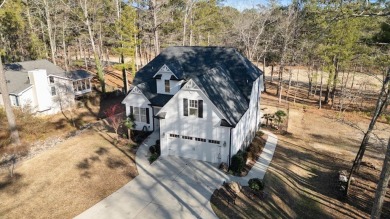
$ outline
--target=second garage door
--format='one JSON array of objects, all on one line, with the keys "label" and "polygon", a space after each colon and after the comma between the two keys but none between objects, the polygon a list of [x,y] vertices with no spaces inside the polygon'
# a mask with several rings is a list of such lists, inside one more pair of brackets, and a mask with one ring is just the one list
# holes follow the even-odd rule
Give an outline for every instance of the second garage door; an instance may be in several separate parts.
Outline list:
[{"label": "second garage door", "polygon": [[221,146],[220,142],[216,140],[206,139],[196,137],[188,136],[182,136],[174,134],[170,134],[166,137],[168,137],[168,141],[169,155],[177,156],[187,158],[205,161],[213,163],[219,163],[221,158],[220,156],[221,150]]}]

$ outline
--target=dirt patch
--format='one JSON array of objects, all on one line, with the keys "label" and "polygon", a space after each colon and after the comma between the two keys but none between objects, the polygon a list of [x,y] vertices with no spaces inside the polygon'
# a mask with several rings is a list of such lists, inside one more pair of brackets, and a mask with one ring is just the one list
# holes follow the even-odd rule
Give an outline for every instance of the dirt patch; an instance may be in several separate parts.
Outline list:
[{"label": "dirt patch", "polygon": [[22,218],[28,216],[32,218],[70,218],[77,215],[109,195],[138,175],[135,164],[135,156],[132,150],[128,146],[123,144],[115,145],[113,137],[103,132],[99,132],[92,130],[58,144],[59,145],[36,156],[31,159],[21,163],[15,170],[17,177],[10,179],[7,172],[0,173],[0,200],[2,200],[0,207],[0,216],[7,218]]}]

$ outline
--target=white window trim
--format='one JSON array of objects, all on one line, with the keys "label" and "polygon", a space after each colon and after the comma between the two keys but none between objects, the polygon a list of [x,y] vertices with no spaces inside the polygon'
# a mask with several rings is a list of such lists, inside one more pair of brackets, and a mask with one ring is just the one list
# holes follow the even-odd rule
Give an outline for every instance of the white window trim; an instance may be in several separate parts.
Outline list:
[{"label": "white window trim", "polygon": [[[188,115],[190,116],[194,116],[198,117],[199,115],[199,104],[198,100],[194,100],[188,99]],[[195,114],[191,114],[191,109],[195,109],[196,111],[196,113]],[[192,103],[194,104],[191,104]]]},{"label": "white window trim", "polygon": [[[134,120],[138,122],[148,123],[147,122],[146,108],[137,107],[133,107],[133,112]],[[135,112],[138,111],[137,113]]]}]

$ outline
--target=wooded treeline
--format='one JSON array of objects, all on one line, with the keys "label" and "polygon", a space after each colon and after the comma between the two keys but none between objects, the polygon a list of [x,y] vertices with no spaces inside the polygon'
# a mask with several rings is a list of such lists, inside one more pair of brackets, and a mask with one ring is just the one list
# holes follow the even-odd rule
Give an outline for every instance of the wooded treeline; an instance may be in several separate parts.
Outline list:
[{"label": "wooded treeline", "polygon": [[[148,62],[164,48],[171,46],[220,46],[235,47],[253,62],[262,62],[267,66],[272,66],[271,79],[273,83],[273,73],[277,74],[277,94],[280,103],[282,98],[284,74],[289,72],[285,67],[292,66],[304,66],[308,68],[308,98],[313,94],[313,83],[317,83],[320,77],[319,108],[325,103],[335,107],[337,91],[341,97],[354,98],[354,74],[357,70],[377,78],[381,85],[372,119],[354,161],[349,179],[358,170],[377,119],[388,108],[390,96],[390,2],[385,0],[331,0],[294,0],[288,5],[281,5],[272,0],[266,4],[242,11],[224,5],[222,0],[67,0],[0,0],[0,56],[5,63],[46,58],[68,70],[76,66],[83,66],[96,72],[101,85],[101,91],[105,92],[105,67],[112,56],[119,57],[123,74],[125,91],[127,91],[127,70],[135,71]],[[390,175],[387,168],[380,180],[386,179],[383,188],[388,184]],[[346,86],[351,72],[352,86]],[[378,218],[378,211],[374,211],[373,218]],[[338,107],[343,109],[341,100]],[[385,166],[389,159],[387,154]],[[342,73],[342,81],[338,75]],[[379,206],[383,200],[378,200]],[[288,89],[291,83],[291,74]],[[350,179],[346,191],[350,184]]]},{"label": "wooded treeline", "polygon": [[318,70],[328,72],[327,78],[323,78],[324,96],[324,104],[334,103],[339,73],[359,69],[366,72],[383,73],[389,61],[390,26],[389,21],[389,3],[385,1],[364,1],[360,0],[350,1],[339,0],[333,1],[292,1],[290,5],[284,6],[272,0],[266,4],[242,11],[224,5],[222,0],[137,0],[131,1],[109,0],[6,0],[0,12],[0,34],[2,57],[5,63],[46,58],[67,70],[76,65],[95,69],[104,91],[104,67],[111,56],[120,57],[124,73],[127,68],[134,72],[149,61],[164,48],[177,45],[196,46],[225,46],[237,48],[252,61],[263,62],[267,65],[277,65],[278,85],[277,94],[281,100],[283,85],[282,79],[286,66],[297,65],[308,66],[311,70],[309,74],[309,89],[312,89],[313,81],[319,78]]}]

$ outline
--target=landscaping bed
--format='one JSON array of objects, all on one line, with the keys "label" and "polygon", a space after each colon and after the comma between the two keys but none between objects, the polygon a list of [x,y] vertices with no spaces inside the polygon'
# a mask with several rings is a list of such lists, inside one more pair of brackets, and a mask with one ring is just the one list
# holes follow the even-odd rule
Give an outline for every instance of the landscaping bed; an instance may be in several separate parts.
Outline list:
[{"label": "landscaping bed", "polygon": [[238,176],[242,176],[240,177],[246,176],[255,164],[257,160],[260,156],[266,143],[268,135],[262,132],[263,131],[257,131],[256,135],[249,146],[243,151],[240,150],[237,154],[232,157],[232,164],[229,169],[227,173],[233,175]]}]

